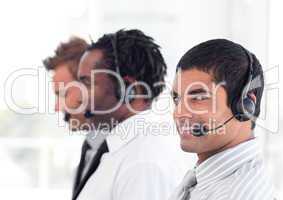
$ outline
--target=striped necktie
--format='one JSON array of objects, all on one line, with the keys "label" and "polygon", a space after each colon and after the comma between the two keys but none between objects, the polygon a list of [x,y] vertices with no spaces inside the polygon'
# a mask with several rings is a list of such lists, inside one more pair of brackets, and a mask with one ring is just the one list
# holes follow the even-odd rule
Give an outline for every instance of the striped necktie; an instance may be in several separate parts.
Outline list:
[{"label": "striped necktie", "polygon": [[171,195],[170,200],[189,200],[191,196],[190,194],[193,188],[197,183],[196,177],[195,175],[195,171],[193,170],[189,170],[183,179],[183,180],[172,196]]}]

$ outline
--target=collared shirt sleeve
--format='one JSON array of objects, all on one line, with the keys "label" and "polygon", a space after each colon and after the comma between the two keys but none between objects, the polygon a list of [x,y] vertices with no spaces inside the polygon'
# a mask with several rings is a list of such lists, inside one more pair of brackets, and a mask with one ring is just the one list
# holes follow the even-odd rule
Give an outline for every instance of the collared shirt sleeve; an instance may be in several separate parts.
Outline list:
[{"label": "collared shirt sleeve", "polygon": [[[163,169],[154,163],[144,162],[140,162],[133,165],[123,172],[116,181],[118,183],[114,187],[113,200],[161,200],[165,200],[169,198],[170,194],[174,188],[176,184],[174,180],[170,180],[170,175],[169,177],[167,173],[165,176]],[[171,175],[174,176],[174,174]]]}]

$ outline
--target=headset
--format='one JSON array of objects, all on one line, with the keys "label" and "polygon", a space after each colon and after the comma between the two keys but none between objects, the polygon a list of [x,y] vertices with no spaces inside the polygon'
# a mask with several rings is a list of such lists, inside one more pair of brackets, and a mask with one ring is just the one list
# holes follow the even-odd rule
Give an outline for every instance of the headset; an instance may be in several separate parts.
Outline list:
[{"label": "headset", "polygon": [[[129,90],[127,90],[127,89],[132,82],[134,81],[132,77],[128,76],[126,76],[122,77],[122,78],[124,82],[125,90],[123,90],[122,85],[121,87],[119,83],[115,91],[115,95],[118,100],[119,100],[122,98],[123,98],[123,102],[130,102],[134,100],[134,96],[136,95],[136,91],[134,87],[130,87],[132,88]],[[109,34],[113,51],[114,56],[115,72],[120,75],[121,75],[120,71],[119,64],[117,49],[117,34],[115,33],[111,34]],[[89,110],[89,109],[85,111],[84,116],[87,118],[91,118],[95,116],[96,115]],[[94,43],[91,39],[92,44],[94,44]],[[127,93],[124,92],[128,91],[127,92]]]},{"label": "headset", "polygon": [[248,94],[249,91],[251,86],[253,75],[253,58],[251,54],[248,50],[241,46],[240,46],[244,51],[247,56],[248,60],[249,71],[248,74],[248,78],[242,91],[240,97],[235,97],[232,101],[231,108],[233,115],[222,124],[215,128],[211,129],[209,129],[205,126],[201,124],[192,128],[191,133],[194,136],[198,137],[207,135],[210,131],[214,131],[219,129],[229,122],[235,117],[238,121],[242,122],[250,120],[251,116],[253,116],[255,112],[256,105],[254,101]]},{"label": "headset", "polygon": [[[125,86],[125,90],[124,91],[120,85],[119,85],[116,90],[115,93],[116,98],[119,100],[124,97],[123,101],[126,102],[131,102],[134,98],[135,93],[136,95],[136,91],[134,87],[132,87],[128,92],[127,90],[127,94],[122,94],[126,91],[130,84],[134,81],[132,77],[128,76],[123,76],[122,78],[124,82]],[[118,58],[117,45],[117,34],[115,33],[111,34],[110,33],[110,37],[113,50],[114,54],[115,70],[117,74],[121,75],[120,70],[119,62]]]}]

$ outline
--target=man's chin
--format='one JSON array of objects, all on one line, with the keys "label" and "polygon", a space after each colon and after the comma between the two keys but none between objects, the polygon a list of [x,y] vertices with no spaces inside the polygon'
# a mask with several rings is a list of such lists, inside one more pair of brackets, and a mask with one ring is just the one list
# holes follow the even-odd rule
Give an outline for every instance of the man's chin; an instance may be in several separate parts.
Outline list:
[{"label": "man's chin", "polygon": [[191,144],[186,141],[182,141],[181,139],[181,144],[180,145],[182,150],[186,152],[193,153],[197,153],[198,149],[197,151],[197,148],[195,148],[194,144]]},{"label": "man's chin", "polygon": [[86,131],[91,130],[91,126],[87,123],[79,119],[75,118],[70,118],[70,120],[68,122],[69,126],[69,130],[74,131],[72,132],[81,131]]},{"label": "man's chin", "polygon": [[181,145],[181,149],[185,152],[191,153],[195,153],[195,151],[190,147],[183,145]]},{"label": "man's chin", "polygon": [[86,124],[79,125],[73,126],[73,125],[69,123],[69,130],[73,131],[71,132],[86,131],[91,131],[92,129],[92,127],[90,125]]}]

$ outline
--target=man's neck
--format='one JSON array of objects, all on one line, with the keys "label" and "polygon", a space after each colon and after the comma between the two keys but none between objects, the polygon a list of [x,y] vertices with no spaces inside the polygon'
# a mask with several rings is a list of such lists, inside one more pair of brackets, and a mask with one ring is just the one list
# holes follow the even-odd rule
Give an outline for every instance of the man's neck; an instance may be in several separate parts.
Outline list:
[{"label": "man's neck", "polygon": [[131,108],[132,109],[126,108],[125,109],[125,114],[120,118],[119,123],[133,116],[150,108],[151,104],[149,103],[147,103],[143,101],[137,101],[130,104]]},{"label": "man's neck", "polygon": [[243,134],[238,134],[237,137],[225,144],[219,148],[218,148],[214,150],[198,154],[198,162],[196,163],[200,164],[201,163],[210,157],[221,152],[234,147],[246,141],[250,140],[254,138],[254,136],[251,129],[249,128],[243,128],[240,130],[236,132],[241,133]]}]

